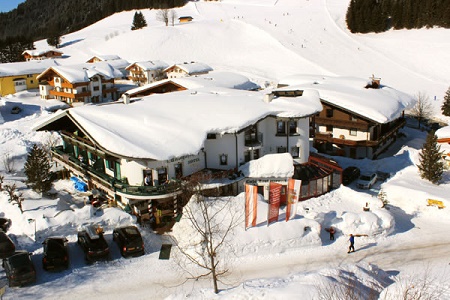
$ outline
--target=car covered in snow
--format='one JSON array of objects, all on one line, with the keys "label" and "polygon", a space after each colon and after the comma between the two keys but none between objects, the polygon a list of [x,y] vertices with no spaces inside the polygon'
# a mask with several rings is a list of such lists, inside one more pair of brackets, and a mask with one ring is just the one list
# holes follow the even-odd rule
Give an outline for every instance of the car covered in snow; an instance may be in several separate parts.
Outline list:
[{"label": "car covered in snow", "polygon": [[85,259],[88,263],[92,263],[99,260],[105,260],[109,259],[109,247],[107,242],[104,237],[103,232],[103,228],[98,225],[89,224],[84,226],[79,230],[77,235],[78,237],[77,241],[83,250],[85,254]]},{"label": "car covered in snow", "polygon": [[377,174],[375,173],[365,173],[361,174],[357,181],[357,187],[361,189],[369,189],[374,185],[377,180]]}]

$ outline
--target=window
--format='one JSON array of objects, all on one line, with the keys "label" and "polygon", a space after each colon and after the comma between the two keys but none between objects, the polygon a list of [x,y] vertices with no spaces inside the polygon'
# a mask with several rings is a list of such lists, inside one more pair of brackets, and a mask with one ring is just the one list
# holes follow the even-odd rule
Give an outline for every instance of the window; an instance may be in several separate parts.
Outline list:
[{"label": "window", "polygon": [[357,129],[355,128],[353,128],[349,130],[349,134],[352,136],[356,136],[357,134]]},{"label": "window", "polygon": [[114,171],[115,165],[115,161],[113,159],[109,158],[110,159],[105,159],[106,168],[108,168],[110,170]]},{"label": "window", "polygon": [[289,133],[290,135],[297,134],[297,121],[293,120],[290,120],[289,123]]},{"label": "window", "polygon": [[214,133],[208,133],[207,135],[207,139],[216,139],[216,134]]},{"label": "window", "polygon": [[143,178],[144,184],[146,186],[151,186],[153,185],[152,170],[143,170],[143,176],[144,180]]},{"label": "window", "polygon": [[33,84],[35,82],[32,80],[30,80],[30,84]]},{"label": "window", "polygon": [[176,163],[174,167],[175,169],[175,175],[176,179],[178,179],[182,178],[183,174],[182,168],[182,164],[181,163],[177,163],[177,165]]},{"label": "window", "polygon": [[249,162],[251,160],[250,151],[245,151],[244,154],[244,160],[245,162]]},{"label": "window", "polygon": [[167,180],[167,169],[165,168],[160,168],[156,171],[158,171],[158,180],[159,184],[162,184],[166,182]]},{"label": "window", "polygon": [[220,160],[220,165],[227,165],[227,161],[228,157],[226,154],[222,154],[219,156]]},{"label": "window", "polygon": [[254,151],[253,149],[253,159],[259,159],[260,155],[259,156],[260,152],[259,149],[255,149]]},{"label": "window", "polygon": [[99,87],[97,86],[96,86],[92,89],[95,91],[99,91]]},{"label": "window", "polygon": [[282,135],[286,134],[286,126],[284,121],[277,121],[277,133],[278,135]]},{"label": "window", "polygon": [[326,131],[329,132],[333,132],[333,126],[331,125],[326,125]]},{"label": "window", "polygon": [[277,147],[277,153],[286,153],[287,151],[286,147]]},{"label": "window", "polygon": [[27,74],[27,78],[32,78],[34,76],[31,74]]},{"label": "window", "polygon": [[299,147],[291,147],[291,154],[293,158],[298,158],[299,156]]},{"label": "window", "polygon": [[82,92],[86,92],[87,91],[86,87],[82,87]]},{"label": "window", "polygon": [[326,117],[328,118],[332,118],[333,116],[333,109],[328,108],[327,110],[326,108]]}]

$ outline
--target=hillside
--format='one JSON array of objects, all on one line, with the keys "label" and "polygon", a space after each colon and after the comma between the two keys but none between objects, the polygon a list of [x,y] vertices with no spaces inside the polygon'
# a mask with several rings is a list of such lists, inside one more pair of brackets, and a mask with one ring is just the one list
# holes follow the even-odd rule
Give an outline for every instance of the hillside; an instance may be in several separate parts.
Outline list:
[{"label": "hillside", "polygon": [[[374,75],[382,78],[382,83],[412,94],[423,91],[432,99],[437,98],[435,107],[439,107],[449,83],[450,69],[444,62],[450,61],[450,29],[393,30],[379,34],[351,34],[345,26],[345,14],[349,1],[327,0],[313,1],[278,0],[247,1],[225,0],[221,2],[189,2],[185,7],[175,9],[178,16],[190,15],[194,18],[193,22],[166,27],[156,19],[156,10],[142,10],[149,27],[135,31],[130,30],[134,11],[117,13],[77,32],[63,36],[61,51],[70,56],[64,63],[81,62],[96,54],[117,54],[131,62],[135,61],[160,59],[169,62],[198,61],[209,64],[216,70],[233,70],[258,80],[274,84],[283,77],[298,73],[366,77]],[[34,43],[38,49],[47,47],[45,40]],[[436,116],[440,115],[440,109],[436,108]]]}]

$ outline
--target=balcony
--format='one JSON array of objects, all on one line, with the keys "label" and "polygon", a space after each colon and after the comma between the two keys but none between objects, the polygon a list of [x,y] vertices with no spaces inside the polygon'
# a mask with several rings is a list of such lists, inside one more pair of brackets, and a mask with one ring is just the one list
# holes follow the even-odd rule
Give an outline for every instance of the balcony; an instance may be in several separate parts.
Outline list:
[{"label": "balcony", "polygon": [[246,134],[245,137],[245,144],[243,144],[247,147],[257,147],[262,146],[263,142],[263,134],[261,133],[252,133],[250,134]]},{"label": "balcony", "polygon": [[175,180],[171,180],[169,183],[157,186],[136,186],[130,185],[104,173],[86,164],[82,164],[79,160],[69,153],[65,153],[62,146],[59,146],[52,149],[52,158],[76,174],[83,175],[90,178],[94,184],[99,185],[104,189],[108,191],[112,194],[116,193],[120,193],[130,197],[142,197],[161,196],[174,193],[177,193],[181,191],[181,181]]},{"label": "balcony", "polygon": [[338,145],[356,147],[372,147],[377,146],[385,142],[394,136],[400,128],[404,126],[406,122],[405,119],[401,118],[392,123],[390,127],[386,130],[381,132],[378,139],[372,140],[349,140],[341,138],[334,138],[331,133],[315,133],[314,141],[323,141],[331,143]]}]

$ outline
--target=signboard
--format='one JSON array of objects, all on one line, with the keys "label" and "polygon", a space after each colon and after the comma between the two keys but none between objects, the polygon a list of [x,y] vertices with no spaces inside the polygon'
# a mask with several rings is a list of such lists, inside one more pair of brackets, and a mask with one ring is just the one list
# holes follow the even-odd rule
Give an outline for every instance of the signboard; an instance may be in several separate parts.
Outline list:
[{"label": "signboard", "polygon": [[245,187],[245,200],[246,198],[245,207],[245,229],[256,226],[257,214],[257,186],[250,185],[246,184]]},{"label": "signboard", "polygon": [[301,185],[301,180],[289,179],[288,183],[287,200],[286,221],[287,221],[294,218],[296,214],[297,208],[297,204],[299,200]]}]

